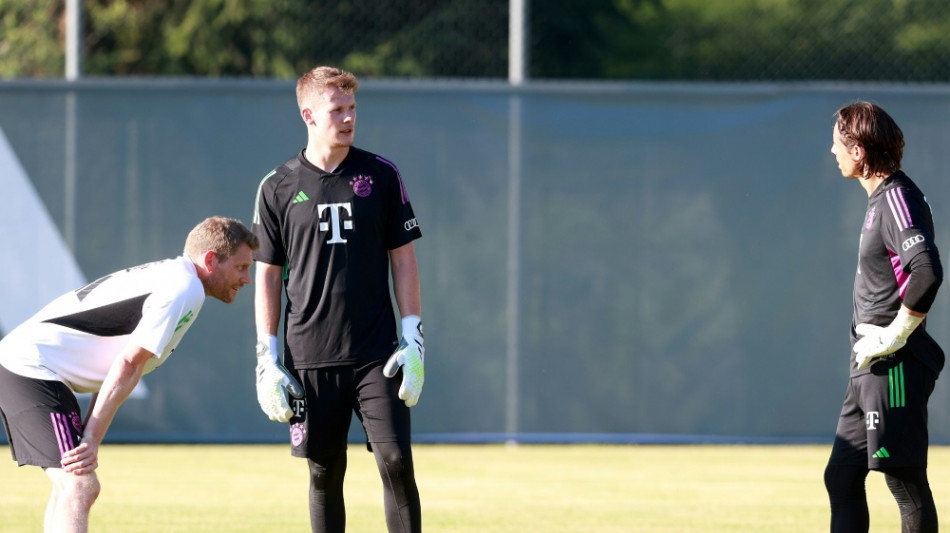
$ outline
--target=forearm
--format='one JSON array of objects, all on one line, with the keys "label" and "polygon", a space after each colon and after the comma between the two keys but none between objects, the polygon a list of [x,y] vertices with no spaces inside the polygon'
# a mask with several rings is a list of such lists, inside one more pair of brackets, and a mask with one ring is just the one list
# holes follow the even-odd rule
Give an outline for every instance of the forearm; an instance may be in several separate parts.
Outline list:
[{"label": "forearm", "polygon": [[390,257],[393,281],[394,294],[400,316],[405,317],[411,315],[421,316],[421,285],[419,277],[418,267],[412,243],[390,251]]},{"label": "forearm", "polygon": [[943,279],[943,272],[939,257],[934,251],[917,254],[909,263],[911,276],[903,297],[903,307],[915,316],[923,316],[930,310]]},{"label": "forearm", "polygon": [[277,335],[280,318],[280,309],[282,285],[282,267],[259,262],[256,264],[255,279],[255,318],[256,330],[258,337],[266,335]]},{"label": "forearm", "polygon": [[93,411],[97,402],[98,392],[92,394],[91,397],[90,402],[88,406],[86,416],[83,424],[83,428],[87,426],[91,417]]},{"label": "forearm", "polygon": [[94,398],[83,432],[83,439],[91,440],[97,444],[101,443],[119,407],[128,397],[141,378],[145,362],[154,355],[141,348],[134,348],[121,356],[113,363],[106,377],[100,390]]}]

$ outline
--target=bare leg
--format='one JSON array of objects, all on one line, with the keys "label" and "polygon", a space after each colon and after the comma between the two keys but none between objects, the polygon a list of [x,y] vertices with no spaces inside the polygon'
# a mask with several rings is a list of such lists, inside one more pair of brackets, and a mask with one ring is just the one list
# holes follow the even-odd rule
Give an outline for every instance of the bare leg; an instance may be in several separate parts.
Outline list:
[{"label": "bare leg", "polygon": [[58,493],[54,484],[44,515],[44,533],[55,533],[54,523],[55,521],[55,512],[57,505]]},{"label": "bare leg", "polygon": [[79,475],[68,473],[61,469],[49,468],[45,470],[52,481],[53,487],[45,517],[46,522],[44,528],[47,533],[87,533],[89,513],[100,492],[100,485],[95,472]]}]

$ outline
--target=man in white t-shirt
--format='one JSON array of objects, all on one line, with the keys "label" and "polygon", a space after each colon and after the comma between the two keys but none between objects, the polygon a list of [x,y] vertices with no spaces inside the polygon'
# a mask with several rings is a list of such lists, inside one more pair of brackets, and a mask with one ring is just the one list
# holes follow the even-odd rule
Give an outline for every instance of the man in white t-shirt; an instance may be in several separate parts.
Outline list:
[{"label": "man in white t-shirt", "polygon": [[[243,286],[252,282],[249,271],[259,240],[238,220],[212,216],[199,224],[189,233],[181,256],[118,271],[56,299],[0,340],[0,418],[8,435],[14,460],[20,465],[34,465],[45,469],[53,485],[45,516],[45,531],[87,531],[89,512],[101,489],[95,471],[98,465],[98,449],[117,410],[141,378],[167,360],[197,316],[207,295],[230,304]],[[75,393],[94,393],[83,422]]]}]

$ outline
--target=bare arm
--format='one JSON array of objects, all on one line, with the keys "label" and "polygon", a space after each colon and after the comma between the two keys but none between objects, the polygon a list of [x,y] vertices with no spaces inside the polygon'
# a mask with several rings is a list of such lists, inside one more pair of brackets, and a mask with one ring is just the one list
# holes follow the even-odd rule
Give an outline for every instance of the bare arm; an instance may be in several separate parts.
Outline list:
[{"label": "bare arm", "polygon": [[255,319],[257,336],[276,335],[279,325],[283,266],[256,262],[255,275]]},{"label": "bare arm", "polygon": [[98,392],[91,394],[91,399],[87,409],[86,417],[83,423],[83,427],[87,426],[90,419],[98,397]]},{"label": "bare arm", "polygon": [[92,472],[98,465],[98,449],[119,407],[127,398],[141,378],[145,365],[155,354],[136,345],[128,345],[112,364],[108,372],[100,390],[96,395],[90,409],[79,446],[63,454],[62,463],[65,470],[77,474]]},{"label": "bare arm", "polygon": [[413,242],[389,251],[391,266],[394,292],[400,316],[416,315],[421,317],[421,290],[417,262]]}]

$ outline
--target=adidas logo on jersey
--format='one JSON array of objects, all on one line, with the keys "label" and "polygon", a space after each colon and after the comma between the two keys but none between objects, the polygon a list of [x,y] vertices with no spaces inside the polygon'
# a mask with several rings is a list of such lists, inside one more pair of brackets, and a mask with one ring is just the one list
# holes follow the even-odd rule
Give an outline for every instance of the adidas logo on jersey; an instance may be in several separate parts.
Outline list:
[{"label": "adidas logo on jersey", "polygon": [[292,202],[292,204],[294,204],[304,202],[310,200],[310,198],[303,191],[299,191]]},{"label": "adidas logo on jersey", "polygon": [[872,457],[875,458],[881,459],[882,458],[890,458],[890,455],[884,446],[878,450],[878,451],[874,453]]}]

